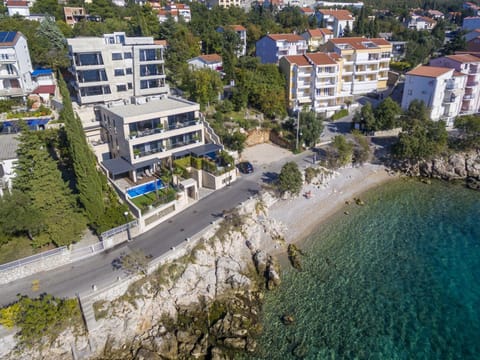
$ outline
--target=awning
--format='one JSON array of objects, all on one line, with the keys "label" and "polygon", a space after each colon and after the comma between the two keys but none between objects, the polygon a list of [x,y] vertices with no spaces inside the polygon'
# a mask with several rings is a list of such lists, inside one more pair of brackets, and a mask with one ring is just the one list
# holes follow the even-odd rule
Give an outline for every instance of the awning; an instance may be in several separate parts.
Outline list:
[{"label": "awning", "polygon": [[185,157],[190,155],[191,153],[191,151],[189,150],[183,150],[172,154],[173,158],[176,159]]},{"label": "awning", "polygon": [[32,77],[36,77],[42,75],[51,75],[53,73],[52,69],[34,69],[36,70],[32,71]]},{"label": "awning", "polygon": [[208,144],[202,145],[201,145],[197,147],[190,149],[191,154],[197,157],[199,157],[212,153],[216,152],[222,149],[223,148],[219,145],[211,143]]},{"label": "awning", "polygon": [[150,166],[159,161],[158,159],[149,159],[151,160],[146,160],[132,165],[136,169],[144,168],[145,167]]},{"label": "awning", "polygon": [[121,158],[117,158],[113,159],[109,159],[102,162],[102,164],[109,172],[113,176],[124,173],[134,170],[134,168],[130,163],[125,160]]}]

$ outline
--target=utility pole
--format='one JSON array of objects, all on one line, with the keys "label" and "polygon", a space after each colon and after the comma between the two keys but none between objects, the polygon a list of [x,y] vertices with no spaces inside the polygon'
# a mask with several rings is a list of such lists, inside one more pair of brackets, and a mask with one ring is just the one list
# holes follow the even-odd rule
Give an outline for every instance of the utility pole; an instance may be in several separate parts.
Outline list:
[{"label": "utility pole", "polygon": [[297,102],[298,109],[297,110],[297,120],[296,137],[296,150],[298,150],[299,142],[299,136],[300,118],[300,104],[301,103]]}]

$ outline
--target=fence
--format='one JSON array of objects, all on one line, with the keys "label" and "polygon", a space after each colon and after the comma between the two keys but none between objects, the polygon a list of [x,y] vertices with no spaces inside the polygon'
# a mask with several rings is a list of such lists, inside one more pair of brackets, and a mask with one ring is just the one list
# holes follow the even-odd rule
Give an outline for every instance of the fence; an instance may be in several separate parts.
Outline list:
[{"label": "fence", "polygon": [[62,247],[50,250],[37,254],[24,258],[20,259],[4,264],[0,265],[0,272],[12,269],[32,263],[48,258],[52,256],[57,255],[63,252],[68,252],[67,246],[62,246]]}]

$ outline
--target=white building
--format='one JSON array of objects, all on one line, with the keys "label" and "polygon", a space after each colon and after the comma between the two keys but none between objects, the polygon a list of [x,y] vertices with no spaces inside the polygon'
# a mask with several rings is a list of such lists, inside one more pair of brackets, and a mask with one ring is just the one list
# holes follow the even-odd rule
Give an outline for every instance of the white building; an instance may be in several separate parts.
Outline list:
[{"label": "white building", "polygon": [[343,58],[343,66],[341,72],[342,81],[340,90],[343,95],[349,95],[362,94],[387,88],[388,73],[390,61],[392,54],[392,46],[390,42],[381,38],[371,38],[349,37],[347,38],[336,38],[329,40],[326,46],[327,50],[331,52],[335,52]]},{"label": "white building", "polygon": [[[237,52],[237,56],[245,56],[246,54],[247,42],[247,32],[246,28],[241,25],[233,25],[225,27],[233,31],[238,35],[240,42],[240,48]],[[224,27],[218,27],[217,30],[218,32],[222,32],[224,31]]]},{"label": "white building", "polygon": [[238,7],[245,7],[245,4],[249,1],[245,0],[207,0],[206,2],[209,7],[219,6],[224,8],[229,7],[235,6]]},{"label": "white building", "polygon": [[318,20],[322,27],[325,27],[329,29],[333,32],[334,37],[342,37],[346,28],[353,29],[355,19],[349,10],[344,10],[319,9],[317,14]]},{"label": "white building", "polygon": [[111,159],[103,162],[104,167],[109,171],[111,178],[126,173],[135,182],[139,175],[147,170],[154,171],[161,160],[168,159],[175,154],[200,146],[204,144],[204,127],[199,118],[199,104],[178,98],[167,97],[159,100],[155,100],[141,104],[134,104],[114,106],[100,106],[99,109],[104,138],[109,144]]},{"label": "white building", "polygon": [[413,29],[418,31],[423,30],[431,30],[436,26],[437,22],[431,18],[414,14],[411,14],[406,23],[405,24],[406,28]]},{"label": "white building", "polygon": [[294,55],[281,58],[279,66],[287,81],[287,96],[289,107],[293,110],[297,111],[306,107],[320,113],[330,116],[336,111],[340,110],[345,104],[346,97],[340,93],[342,77],[340,76],[342,67],[343,59],[336,53],[319,53],[308,53],[304,55]]},{"label": "white building", "polygon": [[435,121],[441,120],[445,120],[448,126],[453,125],[454,118],[460,113],[467,79],[466,75],[456,71],[452,68],[429,66],[420,66],[406,73],[406,76],[402,101],[402,109],[407,110],[412,100],[422,100],[430,111],[430,118]]},{"label": "white building", "polygon": [[167,20],[170,15],[173,18],[175,22],[178,22],[180,17],[186,22],[191,22],[191,14],[190,7],[185,4],[179,4],[171,3],[158,10],[158,14],[157,15],[159,22],[163,22]]},{"label": "white building", "polygon": [[461,114],[474,114],[479,112],[480,106],[480,58],[469,54],[456,54],[430,60],[430,64],[433,66],[440,66],[450,68],[467,75],[467,80],[465,84],[465,92],[462,101],[462,105],[460,111]]},{"label": "white building", "polygon": [[256,56],[259,57],[262,64],[271,63],[277,64],[280,58],[287,55],[303,55],[307,49],[307,45],[306,41],[302,36],[295,34],[270,34],[263,37],[256,42]]},{"label": "white building", "polygon": [[223,72],[223,66],[222,57],[217,54],[211,54],[207,55],[201,55],[191,59],[187,61],[191,69],[198,69],[207,68],[219,72]]},{"label": "white building", "polygon": [[168,93],[168,86],[165,79],[164,60],[164,46],[154,41],[152,37],[127,37],[122,31],[111,34],[106,34],[99,38],[95,37],[84,37],[67,39],[72,65],[70,69],[75,79],[74,84],[77,95],[77,99],[80,104],[108,103],[108,102],[127,99],[131,97],[145,97],[159,95]]},{"label": "white building", "polygon": [[4,196],[3,195],[6,190],[10,191],[12,187],[12,180],[15,176],[15,168],[17,161],[17,156],[16,152],[18,147],[19,141],[15,138],[17,138],[17,134],[1,134],[0,137],[0,196]]},{"label": "white building", "polygon": [[5,4],[7,8],[9,17],[10,16],[19,15],[24,17],[29,19],[30,13],[29,5],[28,1],[12,0],[9,1],[5,1]]},{"label": "white building", "polygon": [[29,53],[27,41],[24,35],[19,32],[0,32],[0,97],[14,97],[23,96],[30,93],[35,86],[31,78],[32,66]]}]

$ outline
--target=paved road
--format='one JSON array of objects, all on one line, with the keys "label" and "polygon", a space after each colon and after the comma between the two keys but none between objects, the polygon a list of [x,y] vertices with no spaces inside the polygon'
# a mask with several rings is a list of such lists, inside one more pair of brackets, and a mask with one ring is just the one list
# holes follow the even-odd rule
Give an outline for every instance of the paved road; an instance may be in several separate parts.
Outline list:
[{"label": "paved road", "polygon": [[[91,291],[93,284],[100,288],[113,282],[119,277],[125,277],[125,272],[121,269],[115,269],[114,262],[123,254],[128,254],[134,249],[142,250],[146,255],[158,257],[200,231],[214,220],[219,218],[224,210],[229,210],[258,192],[263,184],[273,181],[278,175],[283,164],[288,161],[295,161],[302,169],[312,164],[313,152],[306,151],[298,155],[294,155],[276,162],[264,165],[252,174],[244,175],[231,185],[213,193],[177,215],[170,220],[135,238],[132,242],[120,245],[95,256],[46,272],[42,272],[14,282],[0,286],[0,306],[6,305],[16,299],[17,294],[28,295],[32,297],[45,292],[61,297],[73,297],[77,293],[86,293]],[[349,119],[343,119],[330,125],[333,134],[348,132],[350,128],[348,124]],[[39,280],[39,290],[35,292],[31,289],[33,280]]]},{"label": "paved road", "polygon": [[[77,293],[91,292],[93,284],[100,288],[115,281],[119,276],[124,278],[125,274],[122,269],[115,269],[114,262],[123,254],[127,254],[134,249],[140,249],[147,255],[157,257],[163,254],[203,229],[214,220],[219,218],[224,210],[230,210],[259,191],[262,184],[268,183],[276,178],[283,164],[287,161],[296,161],[301,168],[311,165],[313,152],[306,151],[301,154],[291,156],[285,159],[257,168],[253,174],[244,175],[229,186],[215,192],[188,208],[168,221],[137,237],[130,243],[122,244],[90,258],[49,271],[36,274],[5,285],[0,285],[0,306],[4,306],[16,299],[17,294],[28,295],[32,297],[45,292],[61,297],[73,297]],[[35,292],[31,289],[33,280],[39,280],[39,290]]]}]

